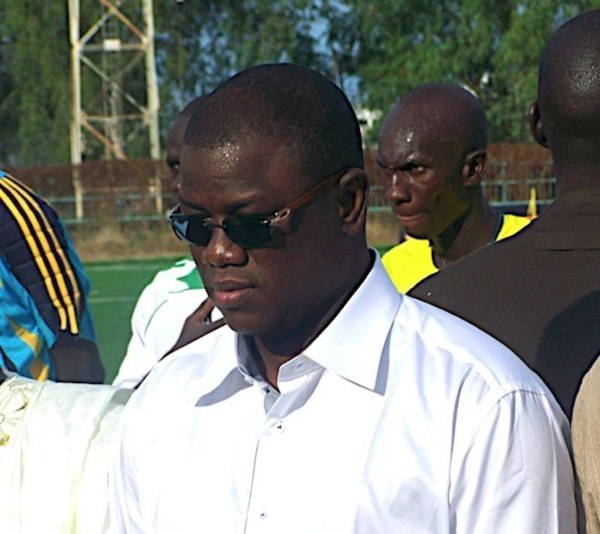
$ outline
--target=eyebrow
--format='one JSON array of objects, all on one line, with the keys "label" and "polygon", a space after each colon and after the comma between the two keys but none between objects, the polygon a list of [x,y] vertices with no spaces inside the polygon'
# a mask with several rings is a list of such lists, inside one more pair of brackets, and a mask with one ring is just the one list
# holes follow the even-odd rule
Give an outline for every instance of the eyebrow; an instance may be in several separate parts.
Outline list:
[{"label": "eyebrow", "polygon": [[387,164],[383,162],[378,158],[376,158],[376,164],[381,168],[393,171],[396,170],[402,170],[410,167],[416,164],[420,159],[419,154],[415,154],[414,152],[407,156],[405,160],[400,164]]},{"label": "eyebrow", "polygon": [[199,211],[207,211],[202,207],[194,203],[187,201],[182,197],[180,195],[179,199],[179,203],[191,209],[193,209]]},{"label": "eyebrow", "polygon": [[[225,210],[227,214],[232,214],[246,207],[258,199],[249,199],[251,200],[241,202],[228,206],[226,210]],[[209,213],[209,211],[204,207],[200,205],[186,200],[180,196],[179,199],[179,204],[191,209],[198,211]],[[270,211],[267,213],[271,213]]]}]

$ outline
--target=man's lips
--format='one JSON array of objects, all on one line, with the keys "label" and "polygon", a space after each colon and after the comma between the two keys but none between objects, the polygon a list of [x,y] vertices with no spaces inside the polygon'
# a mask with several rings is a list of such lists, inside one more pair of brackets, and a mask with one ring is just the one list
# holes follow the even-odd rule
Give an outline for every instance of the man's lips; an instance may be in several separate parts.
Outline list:
[{"label": "man's lips", "polygon": [[420,219],[424,216],[424,212],[419,212],[415,214],[406,215],[402,214],[396,212],[395,215],[398,221],[399,221],[401,225],[405,225],[410,224]]},{"label": "man's lips", "polygon": [[247,298],[254,288],[254,286],[248,282],[234,281],[223,281],[221,282],[214,282],[209,285],[210,289],[209,294],[215,305],[220,308],[227,308],[234,307],[238,305]]}]

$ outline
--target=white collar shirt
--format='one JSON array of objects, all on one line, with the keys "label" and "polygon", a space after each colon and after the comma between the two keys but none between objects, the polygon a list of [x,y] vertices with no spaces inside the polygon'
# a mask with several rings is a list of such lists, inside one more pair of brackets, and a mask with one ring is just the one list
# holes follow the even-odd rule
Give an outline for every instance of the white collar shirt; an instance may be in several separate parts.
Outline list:
[{"label": "white collar shirt", "polygon": [[568,422],[544,384],[504,346],[460,319],[397,292],[377,259],[370,273],[332,322],[302,353],[280,367],[277,393],[255,370],[242,337],[225,328],[212,333],[214,341],[188,345],[157,366],[126,408],[119,452],[113,472],[113,505],[118,532],[145,533],[301,534],[400,533],[575,533],[575,516]]}]

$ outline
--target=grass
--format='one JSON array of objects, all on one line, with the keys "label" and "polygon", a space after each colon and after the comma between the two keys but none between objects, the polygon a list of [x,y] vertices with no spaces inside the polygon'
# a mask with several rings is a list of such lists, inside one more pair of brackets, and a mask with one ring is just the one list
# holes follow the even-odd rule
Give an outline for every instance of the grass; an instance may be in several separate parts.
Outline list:
[{"label": "grass", "polygon": [[85,268],[91,280],[92,288],[89,296],[89,300],[96,328],[97,341],[106,372],[106,382],[110,384],[116,375],[122,359],[126,352],[128,342],[131,335],[131,315],[138,297],[143,289],[152,279],[158,270],[165,268],[171,265],[176,258],[162,258],[160,259],[146,259],[128,260],[116,262],[100,262],[86,263]]}]

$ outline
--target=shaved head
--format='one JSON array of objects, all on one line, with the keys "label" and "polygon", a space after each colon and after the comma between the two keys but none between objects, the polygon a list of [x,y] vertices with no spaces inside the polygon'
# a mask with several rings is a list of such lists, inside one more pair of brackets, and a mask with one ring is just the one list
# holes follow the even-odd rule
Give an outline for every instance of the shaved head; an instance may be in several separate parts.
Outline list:
[{"label": "shaved head", "polygon": [[540,64],[538,96],[538,104],[545,135],[555,158],[567,153],[572,157],[576,151],[580,156],[600,158],[598,147],[600,139],[600,10],[595,10],[581,15],[564,24],[549,40],[543,52]]},{"label": "shaved head", "polygon": [[487,123],[484,109],[480,101],[468,91],[456,85],[448,84],[425,84],[410,92],[396,103],[387,117],[382,128],[380,138],[380,144],[389,142],[396,136],[408,137],[412,135],[422,135],[429,131],[439,140],[458,142],[462,147],[464,156],[467,152],[478,149],[484,149],[487,144]]},{"label": "shaved head", "polygon": [[173,199],[174,203],[178,203],[178,198],[180,183],[180,171],[179,173],[181,153],[185,131],[187,127],[189,120],[201,101],[205,97],[201,96],[189,102],[179,114],[171,126],[168,133],[166,161],[170,174],[170,187],[173,194]]},{"label": "shaved head", "polygon": [[214,148],[234,145],[258,139],[272,139],[275,144],[289,147],[291,155],[310,177],[322,178],[347,166],[363,167],[362,145],[358,121],[349,102],[341,90],[332,82],[317,72],[307,68],[289,64],[269,64],[250,68],[229,79],[200,103],[191,118],[183,144],[205,148]]},{"label": "shaved head", "polygon": [[385,120],[380,132],[377,162],[386,187],[386,196],[400,223],[408,235],[423,239],[434,239],[446,234],[455,237],[467,218],[477,209],[485,210],[485,204],[481,188],[481,180],[485,166],[487,138],[487,123],[484,108],[477,98],[460,86],[449,84],[427,84],[418,87],[404,96],[395,104]]}]

